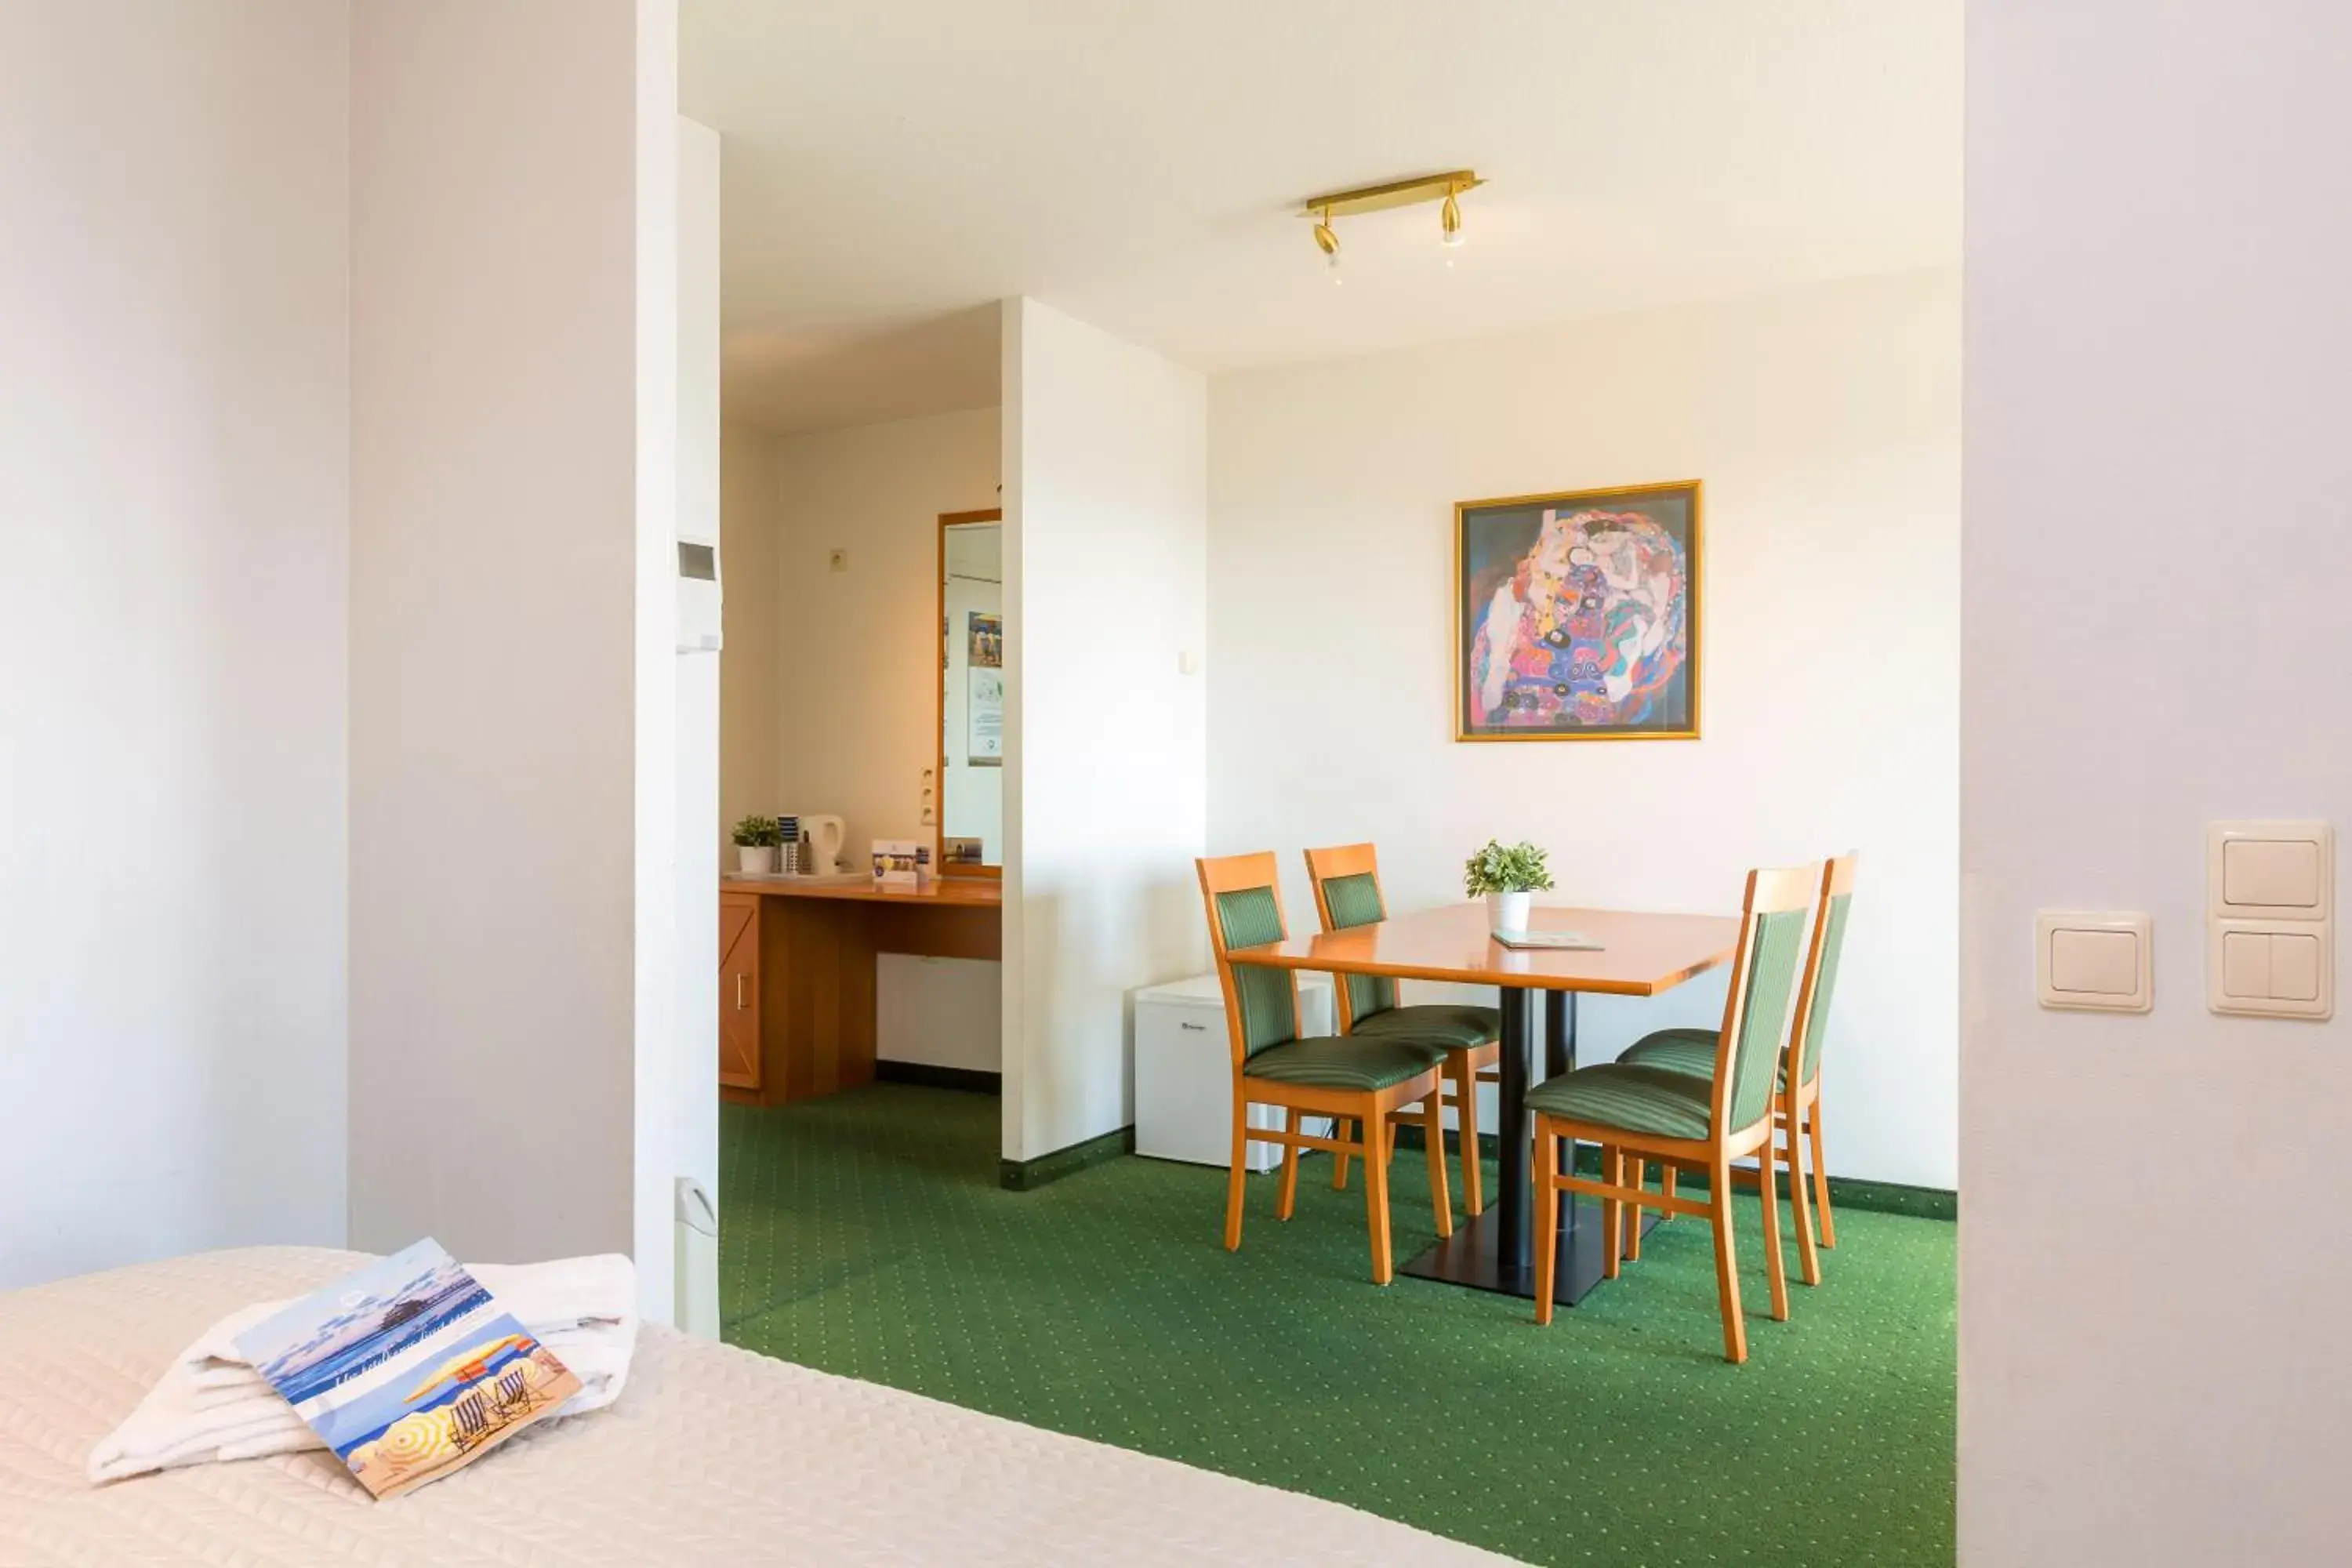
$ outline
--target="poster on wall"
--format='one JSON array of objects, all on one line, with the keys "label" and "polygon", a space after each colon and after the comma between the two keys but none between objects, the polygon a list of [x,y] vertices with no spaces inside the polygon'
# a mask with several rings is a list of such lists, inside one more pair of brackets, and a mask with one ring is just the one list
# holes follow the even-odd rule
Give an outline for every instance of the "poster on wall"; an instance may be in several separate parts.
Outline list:
[{"label": "poster on wall", "polygon": [[1003,634],[1001,616],[977,611],[968,612],[967,642],[968,646],[967,762],[971,766],[1002,766],[1003,721]]},{"label": "poster on wall", "polygon": [[1696,739],[1699,733],[1701,483],[1694,481],[1461,503],[1456,508],[1456,740]]}]

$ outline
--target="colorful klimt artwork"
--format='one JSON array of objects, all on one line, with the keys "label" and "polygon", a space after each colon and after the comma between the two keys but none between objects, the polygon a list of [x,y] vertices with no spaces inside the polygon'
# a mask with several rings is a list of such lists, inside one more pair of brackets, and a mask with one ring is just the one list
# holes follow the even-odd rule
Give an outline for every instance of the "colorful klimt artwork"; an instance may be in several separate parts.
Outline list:
[{"label": "colorful klimt artwork", "polygon": [[1457,740],[1695,738],[1698,735],[1700,483],[1691,482],[1465,503],[1457,507]]}]

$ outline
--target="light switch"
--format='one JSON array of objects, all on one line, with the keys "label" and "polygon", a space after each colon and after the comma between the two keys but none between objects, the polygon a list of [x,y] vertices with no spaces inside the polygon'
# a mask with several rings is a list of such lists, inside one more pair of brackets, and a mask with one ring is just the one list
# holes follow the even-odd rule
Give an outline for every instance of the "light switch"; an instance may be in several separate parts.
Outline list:
[{"label": "light switch", "polygon": [[2317,843],[2306,840],[2231,839],[2223,845],[2223,901],[2232,907],[2312,910],[2319,903],[2320,859]]},{"label": "light switch", "polygon": [[2315,821],[2242,821],[2212,823],[2208,829],[2209,915],[2212,917],[2326,921],[2331,918],[2334,831],[2329,824]]},{"label": "light switch", "polygon": [[2138,938],[2132,932],[2102,930],[2087,931],[2061,927],[2052,931],[2051,984],[2054,990],[2114,996],[2129,996],[2137,988]]},{"label": "light switch", "polygon": [[2222,990],[2226,996],[2240,999],[2270,998],[2272,979],[2271,938],[2266,932],[2228,931],[2222,937]]},{"label": "light switch", "polygon": [[2275,1001],[2314,1003],[2319,998],[2320,943],[2315,936],[2294,933],[2273,933],[2269,938],[2269,994]]},{"label": "light switch", "polygon": [[2151,923],[2146,915],[2108,912],[2042,911],[2036,920],[2036,962],[2039,999],[2044,1007],[2129,1012],[2147,1012],[2152,1001]]}]

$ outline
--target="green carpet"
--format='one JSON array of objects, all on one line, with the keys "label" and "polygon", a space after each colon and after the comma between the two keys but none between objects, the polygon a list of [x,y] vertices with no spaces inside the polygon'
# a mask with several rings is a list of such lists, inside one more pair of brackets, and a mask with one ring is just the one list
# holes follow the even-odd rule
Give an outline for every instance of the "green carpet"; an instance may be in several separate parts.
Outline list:
[{"label": "green carpet", "polygon": [[[1219,1245],[1224,1173],[1129,1156],[1027,1194],[997,1187],[998,1101],[951,1090],[879,1085],[784,1109],[725,1108],[722,1124],[722,1301],[726,1339],[792,1361],[1350,1505],[1532,1562],[1587,1564],[1948,1564],[1954,1561],[1955,1227],[1934,1221],[1844,1210],[1820,1289],[1791,1282],[1791,1321],[1769,1321],[1752,1197],[1739,1238],[1751,1354],[1744,1368],[1723,1363],[1706,1227],[1681,1220],[1652,1233],[1642,1262],[1539,1330],[1528,1302],[1402,1278],[1385,1289],[1370,1284],[1360,1178],[1335,1194],[1321,1157],[1305,1165],[1297,1218],[1273,1219],[1274,1177],[1253,1177],[1243,1250]],[[1393,1165],[1395,1253],[1407,1258],[1433,1237],[1423,1164],[1410,1151]]]}]

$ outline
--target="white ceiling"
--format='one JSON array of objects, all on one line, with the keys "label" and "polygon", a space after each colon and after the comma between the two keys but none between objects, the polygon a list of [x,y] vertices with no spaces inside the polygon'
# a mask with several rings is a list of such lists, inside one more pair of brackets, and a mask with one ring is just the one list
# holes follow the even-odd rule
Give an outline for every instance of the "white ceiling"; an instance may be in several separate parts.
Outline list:
[{"label": "white ceiling", "polygon": [[[1206,372],[1316,359],[1841,277],[1957,262],[1959,238],[1960,0],[876,0],[784,7],[763,0],[685,0],[681,108],[722,132],[727,416],[782,432],[993,404],[998,373],[994,300],[1022,292]],[[1470,165],[1493,184],[1463,198],[1468,242],[1445,268],[1433,205],[1340,220],[1344,286],[1333,287],[1297,206],[1315,191]]]}]

